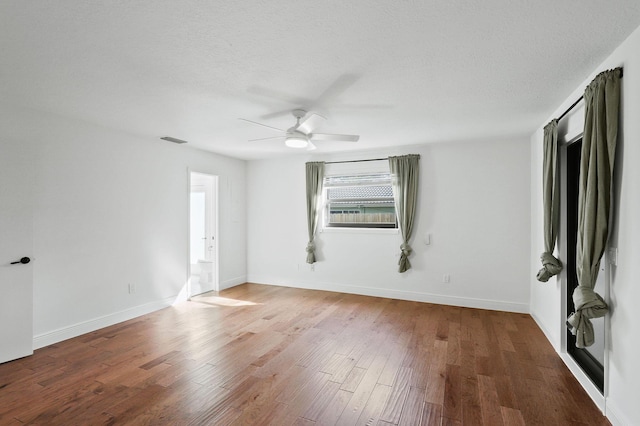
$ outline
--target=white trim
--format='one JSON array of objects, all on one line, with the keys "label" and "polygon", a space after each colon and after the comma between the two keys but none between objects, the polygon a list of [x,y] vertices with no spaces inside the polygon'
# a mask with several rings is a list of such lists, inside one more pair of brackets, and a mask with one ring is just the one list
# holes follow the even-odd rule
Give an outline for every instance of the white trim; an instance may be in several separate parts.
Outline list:
[{"label": "white trim", "polygon": [[220,282],[220,291],[226,289],[237,286],[238,285],[243,284],[247,282],[247,275],[237,277],[233,278]]},{"label": "white trim", "polygon": [[608,414],[609,410],[609,403],[597,387],[593,383],[571,355],[566,352],[566,343],[564,338],[558,348],[558,343],[555,338],[542,324],[543,324],[536,315],[532,313],[531,315],[535,322],[545,335],[547,339],[552,345],[560,357],[572,374],[603,414]]},{"label": "white trim", "polygon": [[186,285],[186,293],[189,301],[192,290],[191,281],[191,234],[190,228],[191,224],[190,222],[191,212],[191,180],[192,172],[190,168],[191,167],[187,167],[186,189],[185,196],[185,203],[187,207],[186,218],[187,216],[186,225],[186,232],[185,234],[187,251],[186,262],[186,275],[185,279]]},{"label": "white trim", "polygon": [[[568,352],[567,331],[565,323],[570,314],[567,310],[567,300],[571,297],[567,292],[567,272],[565,268],[557,278],[559,285],[561,309],[561,316],[558,320],[559,333],[558,340],[559,347],[554,346],[557,352],[574,377],[604,415],[608,412],[608,400],[606,396],[608,392],[609,362],[608,356],[610,335],[609,314],[605,318],[604,322],[605,330],[605,338],[603,351],[604,355],[603,365],[604,369],[604,393],[599,390],[580,366]],[[561,122],[558,130],[560,187],[565,188],[567,180],[567,151],[568,147],[583,137],[584,117],[584,106],[582,105],[575,109]],[[567,258],[567,221],[566,217],[567,205],[567,193],[560,190],[560,215],[558,241],[559,259]],[[604,296],[605,300],[609,300],[609,265],[603,263],[606,269],[606,274],[601,272],[601,277],[605,277],[605,286]],[[540,327],[541,321],[536,321]],[[550,334],[545,332],[549,339]]]},{"label": "white trim", "polygon": [[606,401],[606,416],[613,426],[628,426],[633,424],[630,420],[623,415],[623,411],[616,405],[614,400],[607,398]]},{"label": "white trim", "polygon": [[219,207],[219,175],[213,175],[213,188],[212,188],[214,192],[213,197],[214,207],[213,211],[214,217],[214,231],[215,258],[214,260],[216,263],[215,267],[214,282],[214,291],[220,291],[220,251],[219,240],[220,242],[219,221],[220,214]]},{"label": "white trim", "polygon": [[384,234],[395,235],[399,234],[399,228],[367,228],[345,227],[327,227],[321,226],[319,230],[320,233],[325,233],[329,234],[333,233],[340,234],[344,233],[351,234]]},{"label": "white trim", "polygon": [[536,323],[536,324],[541,330],[551,344],[555,351],[559,354],[561,353],[561,346],[557,346],[562,343],[558,342],[557,336],[550,333],[550,332],[543,324],[540,320],[537,315],[532,312],[530,314]]},{"label": "white trim", "polygon": [[187,222],[187,272],[188,294],[192,294],[191,283],[191,248],[190,234],[191,202],[190,197],[192,186],[193,175],[198,174],[212,178],[211,186],[214,207],[211,213],[214,217],[213,229],[213,233],[215,249],[213,284],[213,291],[221,291],[220,275],[219,218],[219,175],[213,175],[213,174],[192,169],[188,167],[187,170]]},{"label": "white trim", "polygon": [[568,353],[559,353],[560,357],[576,379],[589,396],[604,415],[606,409],[604,396],[600,391],[593,383],[582,369]]},{"label": "white trim", "polygon": [[33,341],[33,348],[37,349],[91,332],[116,324],[139,317],[170,306],[176,303],[186,300],[184,291],[179,294],[163,299],[147,303],[78,323],[34,336]]},{"label": "white trim", "polygon": [[296,281],[295,284],[266,279],[257,277],[250,277],[249,282],[270,285],[299,288],[328,291],[369,296],[421,302],[445,305],[502,311],[521,313],[529,313],[529,305],[525,303],[518,303],[484,299],[468,298],[453,296],[445,296],[441,295],[381,288],[376,288],[327,283],[307,283]]}]

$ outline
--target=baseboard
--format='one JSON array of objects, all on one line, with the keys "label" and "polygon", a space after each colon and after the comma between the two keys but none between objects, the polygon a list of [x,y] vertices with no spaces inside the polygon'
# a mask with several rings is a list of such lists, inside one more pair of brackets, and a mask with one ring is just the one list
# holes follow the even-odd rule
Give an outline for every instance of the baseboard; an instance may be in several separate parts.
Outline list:
[{"label": "baseboard", "polygon": [[560,355],[561,349],[561,342],[559,338],[551,333],[543,324],[534,312],[529,313],[536,323],[536,324],[541,330],[556,352]]},{"label": "baseboard", "polygon": [[560,357],[576,379],[589,396],[604,415],[605,411],[605,399],[600,391],[576,362],[568,353],[559,352]]},{"label": "baseboard", "polygon": [[245,275],[246,276],[241,276],[226,280],[219,283],[219,290],[222,290],[237,286],[238,285],[243,284],[247,282],[247,276]]},{"label": "baseboard", "polygon": [[55,330],[34,336],[33,343],[34,350],[94,331],[162,309],[172,305],[185,299],[180,295],[179,295],[147,303],[82,322]]},{"label": "baseboard", "polygon": [[329,291],[395,299],[464,307],[520,313],[529,313],[529,305],[524,303],[517,303],[484,299],[466,298],[408,291],[355,286],[330,283],[312,283],[296,282],[295,285],[287,282],[277,282],[277,280],[260,279],[252,276],[249,282],[260,284],[284,286],[287,287]]},{"label": "baseboard", "polygon": [[561,347],[562,343],[560,339],[552,335],[549,330],[544,327],[543,324],[535,314],[531,313],[533,319],[545,335],[547,339],[552,345],[562,360],[581,386],[600,410],[609,420],[614,426],[631,424],[617,420],[621,417],[615,408],[612,409],[610,399],[604,397],[600,391],[576,362],[571,355],[563,351]]},{"label": "baseboard", "polygon": [[613,426],[626,426],[634,424],[624,416],[622,412],[614,402],[607,398],[606,403],[606,416],[607,418]]}]

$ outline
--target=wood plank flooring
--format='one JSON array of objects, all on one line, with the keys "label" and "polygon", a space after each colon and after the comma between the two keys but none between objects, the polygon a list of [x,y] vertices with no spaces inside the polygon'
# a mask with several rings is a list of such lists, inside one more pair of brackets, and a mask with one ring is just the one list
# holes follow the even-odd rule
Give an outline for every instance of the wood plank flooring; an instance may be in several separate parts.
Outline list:
[{"label": "wood plank flooring", "polygon": [[34,356],[0,365],[0,425],[405,425],[605,425],[609,424],[569,372],[529,315],[470,309],[327,292],[245,284],[216,294],[210,293],[154,313],[37,350]]}]

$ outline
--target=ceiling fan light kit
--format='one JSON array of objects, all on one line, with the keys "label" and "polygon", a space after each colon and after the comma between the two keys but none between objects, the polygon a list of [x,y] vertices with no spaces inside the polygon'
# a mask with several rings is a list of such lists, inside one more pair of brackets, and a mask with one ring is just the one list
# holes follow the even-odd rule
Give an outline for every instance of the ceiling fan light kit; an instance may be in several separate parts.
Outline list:
[{"label": "ceiling fan light kit", "polygon": [[300,109],[294,109],[291,114],[296,118],[296,124],[285,131],[281,129],[261,123],[241,118],[241,120],[285,133],[281,136],[271,137],[250,140],[253,141],[284,138],[285,146],[292,148],[314,150],[316,147],[311,141],[332,141],[355,142],[359,140],[359,135],[324,134],[320,133],[312,133],[314,129],[326,121],[326,118],[318,114]]},{"label": "ceiling fan light kit", "polygon": [[291,148],[303,148],[307,147],[308,143],[308,139],[305,135],[301,134],[288,134],[285,140],[285,145]]}]

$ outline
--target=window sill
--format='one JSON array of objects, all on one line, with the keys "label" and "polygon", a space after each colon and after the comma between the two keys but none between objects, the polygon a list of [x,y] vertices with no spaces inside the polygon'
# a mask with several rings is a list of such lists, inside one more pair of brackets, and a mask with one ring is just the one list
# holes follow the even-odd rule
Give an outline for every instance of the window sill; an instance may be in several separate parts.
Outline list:
[{"label": "window sill", "polygon": [[337,227],[324,227],[319,229],[319,232],[324,233],[357,234],[399,234],[399,228],[359,228]]}]

